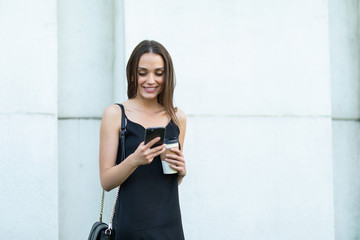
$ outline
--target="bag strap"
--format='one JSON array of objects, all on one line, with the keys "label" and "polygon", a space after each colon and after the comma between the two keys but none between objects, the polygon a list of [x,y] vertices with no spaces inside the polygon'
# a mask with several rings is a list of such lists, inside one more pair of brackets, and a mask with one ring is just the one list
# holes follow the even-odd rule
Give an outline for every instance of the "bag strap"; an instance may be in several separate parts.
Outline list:
[{"label": "bag strap", "polygon": [[124,160],[125,158],[125,131],[126,133],[125,119],[126,117],[124,108],[122,104],[116,104],[120,106],[122,112],[121,129],[121,137],[122,153],[120,162]]},{"label": "bag strap", "polygon": [[[117,103],[117,105],[119,105],[121,109],[122,114],[121,127],[121,136],[120,138],[122,150],[121,153],[121,157],[120,162],[124,160],[125,158],[125,135],[126,129],[125,120],[126,116],[125,115],[125,111],[123,105]],[[112,212],[109,223],[107,231],[111,232],[110,233],[111,235],[112,223],[112,222],[115,211],[116,204],[118,197],[120,189],[120,187],[119,185],[117,192],[115,200],[113,205]],[[101,207],[99,221],[102,222],[103,209],[104,201],[104,194],[105,192],[103,188],[102,193]]]}]

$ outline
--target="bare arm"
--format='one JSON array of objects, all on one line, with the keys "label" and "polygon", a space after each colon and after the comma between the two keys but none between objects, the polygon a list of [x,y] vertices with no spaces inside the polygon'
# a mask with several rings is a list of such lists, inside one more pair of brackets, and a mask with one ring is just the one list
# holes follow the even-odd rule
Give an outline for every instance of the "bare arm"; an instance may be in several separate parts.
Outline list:
[{"label": "bare arm", "polygon": [[[179,109],[178,112],[178,117],[180,124],[180,131],[179,140],[181,144],[181,154],[184,159],[184,156],[182,155],[184,147],[184,142],[186,130],[186,121],[187,119],[185,113],[183,112]],[[179,175],[178,180],[178,184],[182,184],[181,183],[186,174],[186,170],[185,161],[184,163],[184,167],[185,171],[183,174]]]},{"label": "bare arm", "polygon": [[181,150],[173,149],[171,150],[175,153],[174,154],[170,154],[165,157],[167,157],[166,161],[170,163],[170,167],[178,171],[178,184],[182,184],[181,183],[186,174],[186,166],[184,156],[182,153],[184,148],[184,143],[186,128],[186,114],[179,109],[178,110],[176,114],[180,123],[179,130],[180,128],[179,141],[181,145]]},{"label": "bare arm", "polygon": [[109,191],[115,188],[121,184],[135,171],[138,166],[151,163],[154,157],[162,153],[165,149],[165,145],[150,149],[151,146],[156,143],[159,139],[154,139],[144,146],[144,142],[140,143],[136,151],[132,154],[131,154],[118,165],[115,165],[119,141],[119,136],[121,125],[121,111],[118,105],[112,105],[105,109],[102,120],[100,130],[100,138],[99,161],[100,178],[101,184],[104,190]]}]

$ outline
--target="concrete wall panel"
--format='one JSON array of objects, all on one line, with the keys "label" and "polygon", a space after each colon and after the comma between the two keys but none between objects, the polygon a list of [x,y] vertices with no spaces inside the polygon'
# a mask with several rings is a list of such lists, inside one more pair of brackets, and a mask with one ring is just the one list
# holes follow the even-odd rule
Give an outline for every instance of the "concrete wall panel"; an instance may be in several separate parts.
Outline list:
[{"label": "concrete wall panel", "polygon": [[[87,239],[92,224],[99,219],[100,206],[102,189],[100,184],[99,175],[99,161],[98,157],[100,120],[87,120],[75,119],[73,120],[59,120],[59,215],[60,220],[59,227],[61,240],[77,240],[80,235],[83,239]],[[113,192],[105,194],[105,204],[103,221],[108,222],[111,209],[115,197]]]},{"label": "concrete wall panel", "polygon": [[57,239],[58,233],[58,190],[57,167],[56,154],[57,156],[57,144],[56,117],[49,115],[27,114],[10,114],[6,115],[0,115],[0,151],[1,155],[0,168],[1,183],[0,186],[0,211],[3,217],[3,221],[0,225],[0,230],[6,234],[6,238],[15,240],[19,239]]},{"label": "concrete wall panel", "polygon": [[349,119],[360,119],[360,77],[359,73],[360,61],[360,31],[359,27],[360,21],[360,11],[359,2],[355,0],[348,0],[344,1],[340,0],[331,0],[329,5],[330,23],[331,62],[332,88],[332,114],[334,118]]},{"label": "concrete wall panel", "polygon": [[335,219],[336,239],[359,239],[360,235],[359,227],[360,219],[359,208],[360,210],[360,148],[360,122],[334,121],[332,125],[333,129],[333,141],[334,163],[334,187]]},{"label": "concrete wall panel", "polygon": [[185,145],[184,152],[187,163],[188,175],[181,186],[181,201],[184,228],[187,239],[254,239],[258,240],[319,239],[327,240],[334,239],[332,170],[331,153],[331,120],[324,118],[234,118],[217,116],[218,117],[189,117],[187,139]]},{"label": "concrete wall panel", "polygon": [[360,166],[360,154],[359,150],[360,142],[359,135],[360,125],[359,121],[360,117],[360,77],[359,73],[360,59],[360,31],[359,27],[360,19],[360,8],[359,1],[353,0],[329,0],[330,30],[331,68],[332,100],[332,110],[333,122],[332,126],[333,138],[334,186],[335,235],[337,240],[350,239],[360,239],[360,219],[359,215],[360,211],[360,195],[359,191],[360,187],[360,180],[359,176]]},{"label": "concrete wall panel", "polygon": [[0,6],[0,135],[0,192],[0,210],[2,217],[0,228],[7,238],[16,240],[25,239],[57,239],[58,233],[58,190],[57,167],[57,59],[57,34],[56,1],[22,0],[18,1],[1,1]]},{"label": "concrete wall panel", "polygon": [[97,117],[101,116],[105,107],[113,102],[112,84],[113,70],[112,60],[113,58],[113,7],[112,1],[65,1],[58,2],[59,37],[59,117]]},{"label": "concrete wall panel", "polygon": [[330,101],[328,23],[327,5],[325,1],[262,1],[185,1],[174,3],[159,0],[153,1],[137,0],[139,1],[125,1],[124,9],[125,15],[126,57],[128,58],[135,45],[143,39],[154,39],[160,41],[167,47],[174,59],[178,82],[176,98],[188,114],[217,114],[278,115],[330,115]]},{"label": "concrete wall panel", "polygon": [[0,3],[0,40],[1,38],[0,51],[0,112],[10,113],[19,112],[26,113],[30,112],[37,113],[56,113],[57,96],[57,85],[56,81],[57,69],[57,38],[56,1],[45,1],[34,0],[30,1],[23,0],[19,1],[8,1]]},{"label": "concrete wall panel", "polygon": [[[98,154],[99,129],[100,119],[105,108],[113,102],[113,54],[114,30],[113,1],[65,1],[58,1],[59,41],[59,99],[58,103],[59,111],[59,223],[60,239],[68,240],[82,238],[86,239],[93,223],[98,220],[100,208],[101,190],[99,179]],[[108,201],[104,210],[104,221],[108,221],[113,198],[107,196],[106,200]]]}]

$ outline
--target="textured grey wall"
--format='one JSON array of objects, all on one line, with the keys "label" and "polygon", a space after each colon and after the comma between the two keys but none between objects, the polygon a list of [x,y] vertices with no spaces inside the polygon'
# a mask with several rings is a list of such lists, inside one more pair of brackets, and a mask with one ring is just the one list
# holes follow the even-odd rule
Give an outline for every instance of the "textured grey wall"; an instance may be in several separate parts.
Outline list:
[{"label": "textured grey wall", "polygon": [[332,81],[332,111],[333,121],[332,125],[333,131],[334,190],[335,227],[337,240],[356,240],[360,239],[360,147],[360,77],[359,73],[360,61],[360,31],[359,27],[360,21],[359,14],[360,8],[359,1],[355,0],[331,0],[329,5],[330,21],[331,77]]}]

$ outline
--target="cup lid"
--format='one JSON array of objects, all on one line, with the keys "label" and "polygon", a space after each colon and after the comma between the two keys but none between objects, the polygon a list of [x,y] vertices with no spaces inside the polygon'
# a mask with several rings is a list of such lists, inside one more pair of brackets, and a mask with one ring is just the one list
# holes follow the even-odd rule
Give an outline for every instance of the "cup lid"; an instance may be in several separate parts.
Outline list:
[{"label": "cup lid", "polygon": [[166,138],[164,139],[164,143],[167,144],[178,143],[178,138],[176,137],[172,137],[170,138]]}]

